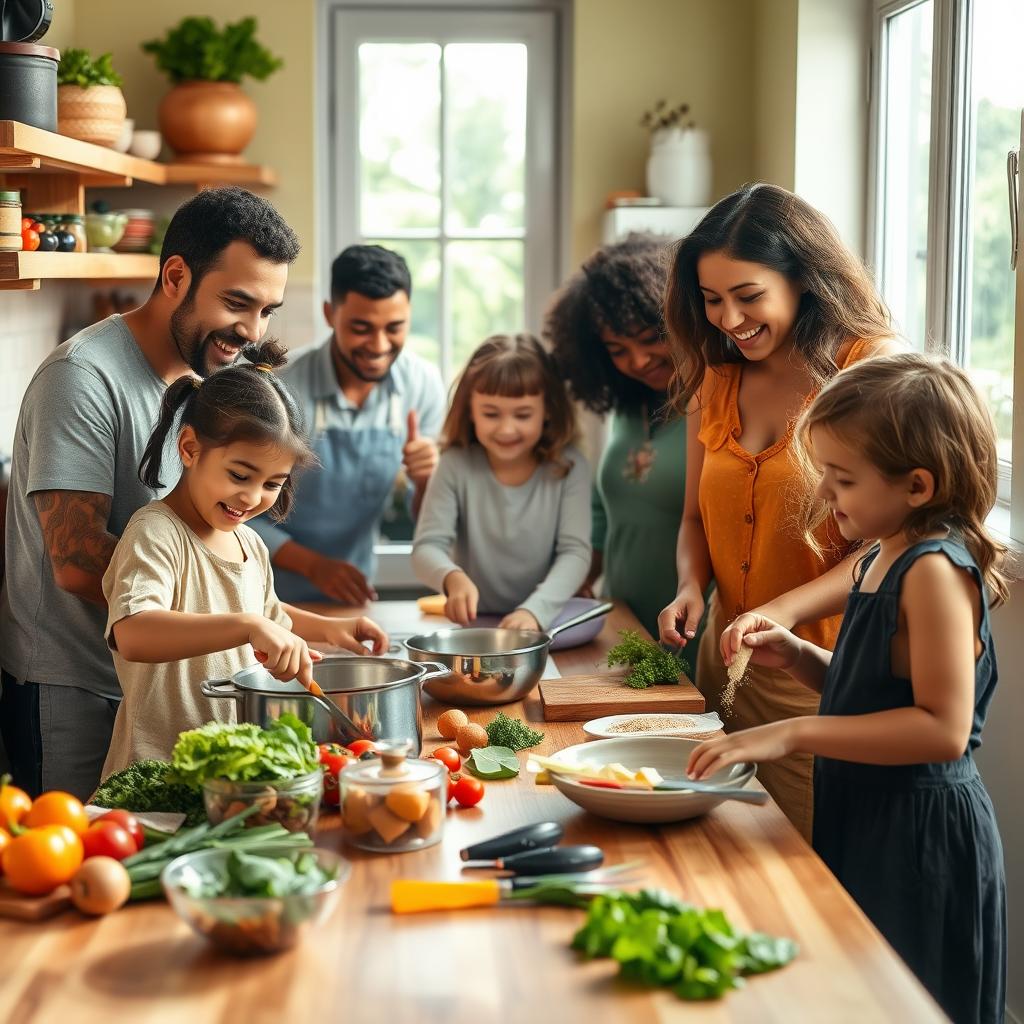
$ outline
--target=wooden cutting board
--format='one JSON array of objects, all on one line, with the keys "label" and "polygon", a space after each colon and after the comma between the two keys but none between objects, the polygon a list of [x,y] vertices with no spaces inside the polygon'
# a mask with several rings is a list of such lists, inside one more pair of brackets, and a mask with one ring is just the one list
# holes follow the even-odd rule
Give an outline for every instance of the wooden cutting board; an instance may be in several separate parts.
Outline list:
[{"label": "wooden cutting board", "polygon": [[25,921],[33,921],[45,919],[66,909],[71,905],[70,887],[66,885],[60,886],[48,895],[42,896],[30,896],[19,893],[13,889],[4,881],[0,880],[0,916]]},{"label": "wooden cutting board", "polygon": [[622,682],[623,674],[606,674],[566,676],[556,679],[542,680],[539,687],[544,719],[548,721],[586,721],[610,715],[637,713],[701,713],[705,711],[705,702],[703,697],[685,676],[681,676],[679,685],[658,685],[639,690],[626,687]]}]

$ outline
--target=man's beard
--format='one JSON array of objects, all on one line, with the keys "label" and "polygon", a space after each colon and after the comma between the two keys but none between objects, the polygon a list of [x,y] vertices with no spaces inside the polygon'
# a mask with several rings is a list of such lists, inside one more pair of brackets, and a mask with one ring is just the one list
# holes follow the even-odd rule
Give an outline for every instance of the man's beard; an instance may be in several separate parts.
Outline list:
[{"label": "man's beard", "polygon": [[187,363],[191,370],[201,377],[208,377],[211,371],[206,358],[209,347],[215,340],[220,340],[237,348],[239,352],[247,341],[231,331],[211,332],[205,336],[200,326],[190,324],[188,314],[193,306],[193,302],[187,298],[172,314],[169,327],[172,339],[183,361]]},{"label": "man's beard", "polygon": [[358,366],[356,362],[341,352],[337,345],[333,345],[334,357],[343,364],[353,374],[361,381],[369,383],[379,383],[387,378],[394,363],[397,359],[401,350],[392,349],[390,360],[385,368],[375,375],[368,374]]}]

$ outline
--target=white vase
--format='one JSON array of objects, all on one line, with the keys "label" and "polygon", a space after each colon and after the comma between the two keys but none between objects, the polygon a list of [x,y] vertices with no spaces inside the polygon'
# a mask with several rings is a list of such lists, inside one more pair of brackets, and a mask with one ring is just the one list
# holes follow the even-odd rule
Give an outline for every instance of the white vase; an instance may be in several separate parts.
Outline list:
[{"label": "white vase", "polygon": [[664,205],[676,207],[704,207],[710,205],[712,170],[708,135],[703,130],[694,128],[669,128],[653,132],[651,139],[651,150],[647,161],[646,176],[648,194],[659,199]]}]

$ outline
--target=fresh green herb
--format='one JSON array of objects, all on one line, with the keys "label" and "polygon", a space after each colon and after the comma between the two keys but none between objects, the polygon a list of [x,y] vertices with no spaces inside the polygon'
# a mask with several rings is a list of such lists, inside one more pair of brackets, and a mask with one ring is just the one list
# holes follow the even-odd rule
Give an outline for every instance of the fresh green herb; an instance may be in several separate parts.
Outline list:
[{"label": "fresh green herb", "polygon": [[512,749],[502,746],[490,746],[474,749],[465,761],[464,766],[474,775],[480,778],[491,780],[512,778],[518,775],[520,768],[518,759]]},{"label": "fresh green herb", "polygon": [[148,846],[122,862],[132,882],[130,900],[143,900],[161,895],[160,875],[166,865],[179,856],[212,847],[246,851],[252,851],[268,844],[301,847],[311,847],[312,841],[308,835],[300,832],[292,833],[279,824],[246,828],[245,820],[260,809],[254,804],[215,826],[203,825],[181,830],[165,841],[155,846]]},{"label": "fresh green herb", "polygon": [[94,61],[86,49],[70,48],[63,52],[58,67],[58,85],[73,85],[85,88],[93,86],[121,86],[123,81],[120,75],[112,68],[112,53],[104,53]]},{"label": "fresh green herb", "polygon": [[736,931],[721,910],[700,910],[680,902],[668,894],[653,889],[637,893],[609,892],[595,897],[589,905],[586,922],[572,939],[572,946],[589,958],[610,957],[618,961],[622,977],[641,984],[671,987],[678,997],[689,1000],[718,998],[743,984],[743,976],[771,971],[790,962],[799,950],[792,940],[755,933],[744,935]]},{"label": "fresh green herb", "polygon": [[296,852],[286,856],[249,853],[242,850],[232,850],[227,859],[222,873],[205,870],[182,882],[182,886],[193,898],[239,897],[264,897],[279,898],[291,895],[310,895],[337,876],[337,871],[327,871],[321,868],[314,853]]},{"label": "fresh green herb", "polygon": [[661,683],[678,683],[678,676],[685,669],[679,657],[666,651],[656,643],[642,638],[635,630],[621,630],[621,641],[609,650],[606,660],[609,666],[625,664],[630,666],[631,670],[624,679],[625,685],[638,689]]},{"label": "fresh green herb", "polygon": [[499,711],[493,719],[485,727],[490,745],[506,747],[514,751],[522,750],[538,745],[544,739],[544,733],[536,731],[530,728],[520,719],[510,717]]},{"label": "fresh green herb", "polygon": [[256,40],[257,20],[251,16],[219,29],[209,17],[186,17],[163,38],[150,40],[142,44],[142,50],[155,56],[158,69],[166,73],[174,83],[191,80],[239,82],[247,75],[262,81],[282,66],[283,61],[275,57]]},{"label": "fresh green herb", "polygon": [[93,795],[90,802],[100,807],[125,809],[140,813],[151,812],[185,813],[185,826],[194,826],[207,820],[202,794],[198,789],[168,781],[172,766],[168,761],[146,760],[130,764],[126,768],[107,777]]},{"label": "fresh green herb", "polygon": [[234,781],[269,781],[292,778],[318,770],[318,751],[308,727],[294,715],[287,712],[264,729],[252,723],[226,724],[211,722],[199,728],[181,733],[172,752],[173,780],[195,787],[210,779]]}]

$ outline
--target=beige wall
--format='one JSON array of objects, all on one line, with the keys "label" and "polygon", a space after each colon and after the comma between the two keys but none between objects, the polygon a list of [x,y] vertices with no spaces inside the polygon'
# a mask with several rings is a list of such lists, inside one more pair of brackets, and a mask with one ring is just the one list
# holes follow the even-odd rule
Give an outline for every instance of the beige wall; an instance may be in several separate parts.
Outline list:
[{"label": "beige wall", "polygon": [[[74,15],[73,44],[97,53],[111,51],[115,68],[122,74],[129,115],[140,128],[157,128],[157,107],[170,83],[156,68],[154,57],[142,52],[140,43],[163,33],[187,15],[207,15],[221,25],[251,15],[259,19],[258,39],[284,61],[284,67],[262,83],[247,79],[242,86],[258,105],[260,119],[257,133],[245,155],[250,162],[269,165],[278,173],[280,184],[268,195],[301,238],[304,247],[290,275],[295,283],[311,282],[314,275],[314,232],[316,223],[314,205],[314,0],[289,0],[285,3],[262,0],[246,0],[242,4],[211,0],[192,4],[168,4],[142,0],[79,0]],[[61,0],[58,11],[67,6],[67,0]]]},{"label": "beige wall", "polygon": [[796,148],[797,55],[798,0],[755,0],[754,15],[754,95],[755,115],[754,176],[759,180],[775,184],[793,190],[795,182]]},{"label": "beige wall", "polygon": [[612,190],[628,188],[644,189],[647,135],[637,124],[642,113],[661,97],[672,103],[689,102],[695,121],[710,132],[714,168],[713,191],[716,200],[754,176],[755,161],[753,86],[753,0],[577,0],[574,16],[574,46],[571,232],[573,261],[578,262],[598,244],[605,197]]}]

